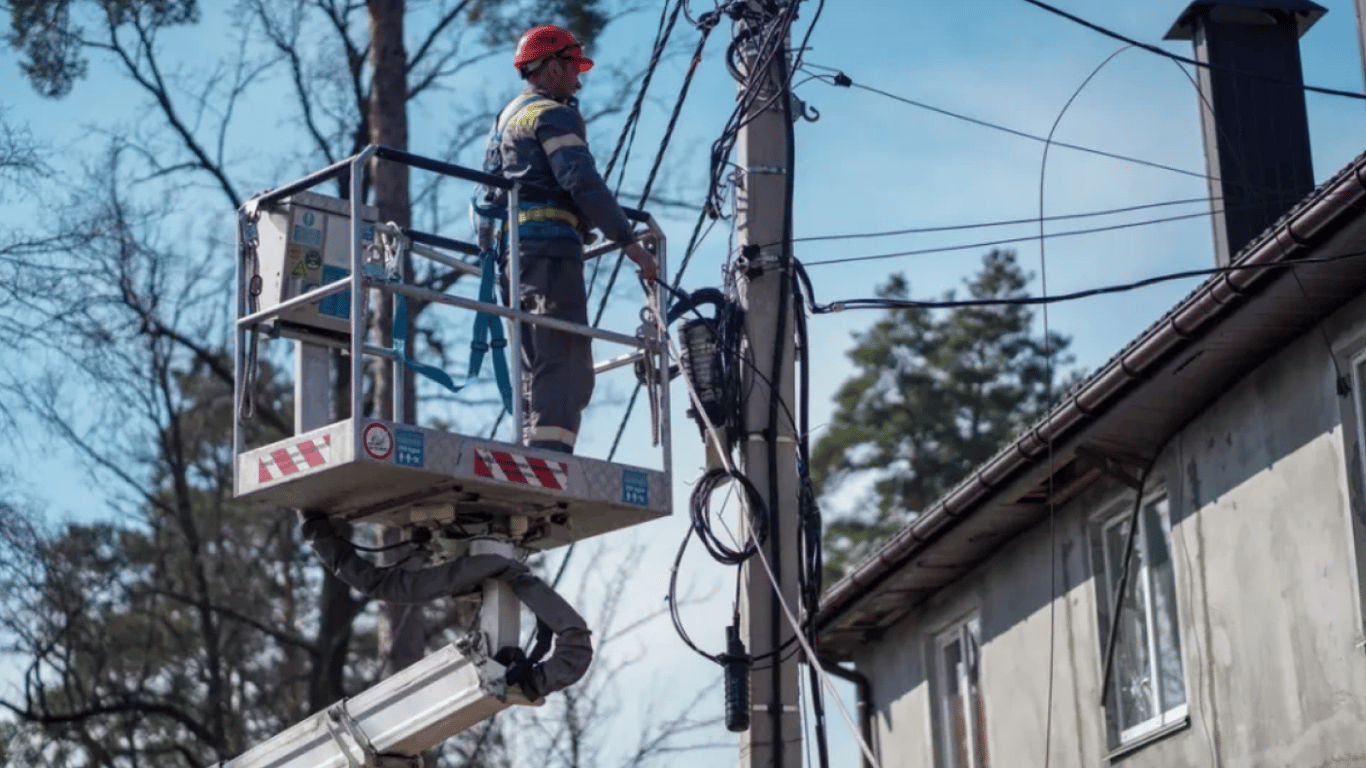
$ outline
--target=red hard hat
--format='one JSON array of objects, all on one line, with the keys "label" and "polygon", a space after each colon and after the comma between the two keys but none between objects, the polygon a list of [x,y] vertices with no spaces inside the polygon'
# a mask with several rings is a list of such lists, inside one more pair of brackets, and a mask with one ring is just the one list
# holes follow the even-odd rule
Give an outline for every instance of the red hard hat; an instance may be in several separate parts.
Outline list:
[{"label": "red hard hat", "polygon": [[514,66],[519,69],[544,57],[556,54],[562,54],[577,61],[579,72],[585,72],[591,69],[593,65],[592,59],[585,57],[580,44],[572,34],[563,28],[550,25],[542,25],[531,28],[523,35],[517,46],[514,59]]}]

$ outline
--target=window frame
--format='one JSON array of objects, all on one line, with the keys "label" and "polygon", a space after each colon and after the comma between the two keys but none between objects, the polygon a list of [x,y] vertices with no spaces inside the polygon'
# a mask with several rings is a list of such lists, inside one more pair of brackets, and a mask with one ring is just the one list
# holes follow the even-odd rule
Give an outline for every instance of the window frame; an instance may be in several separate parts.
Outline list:
[{"label": "window frame", "polygon": [[[1350,372],[1352,391],[1350,402],[1353,412],[1353,425],[1355,429],[1355,436],[1359,442],[1366,433],[1366,390],[1362,390],[1366,383],[1366,377],[1361,370],[1366,367],[1366,344],[1348,356],[1348,365]],[[1366,488],[1366,456],[1361,455],[1364,451],[1358,451],[1359,459],[1355,468],[1362,488]]]},{"label": "window frame", "polygon": [[[1145,627],[1149,703],[1156,714],[1142,721],[1128,725],[1122,724],[1117,702],[1120,668],[1113,660],[1109,672],[1112,677],[1107,704],[1102,706],[1111,754],[1125,752],[1189,721],[1189,687],[1186,680],[1185,639],[1182,635],[1178,590],[1171,602],[1170,619],[1176,641],[1174,652],[1179,663],[1183,702],[1164,709],[1162,702],[1163,675],[1158,634],[1158,609],[1148,541],[1149,531],[1148,512],[1152,507],[1167,543],[1169,556],[1175,553],[1171,517],[1171,499],[1165,488],[1157,487],[1144,494],[1135,518],[1137,526],[1135,546],[1137,561],[1131,561],[1126,591],[1136,584],[1141,584],[1142,608]],[[1134,514],[1134,492],[1128,492],[1107,504],[1092,517],[1093,553],[1098,555],[1092,575],[1098,577],[1097,608],[1099,651],[1099,676],[1105,673],[1105,651],[1111,625],[1116,611],[1114,588],[1118,583],[1124,552],[1110,552],[1108,535],[1117,527],[1126,542],[1128,533],[1126,523]],[[1172,556],[1172,571],[1175,578],[1175,562]]]},{"label": "window frame", "polygon": [[[943,768],[988,768],[990,751],[985,728],[985,697],[982,691],[981,666],[981,616],[975,611],[956,620],[935,634],[932,645],[934,670],[939,684],[933,707],[939,722],[936,756],[936,763]],[[960,765],[954,751],[958,743],[954,737],[955,716],[964,718],[967,725],[968,765]],[[975,654],[976,686],[982,701],[980,713],[973,705],[972,685],[970,681],[969,653]],[[954,712],[948,697],[949,683],[951,679],[955,682],[960,698],[962,712]],[[959,647],[958,669],[951,669],[947,649],[956,642]]]},{"label": "window frame", "polygon": [[1351,583],[1354,595],[1358,633],[1362,640],[1356,648],[1366,647],[1366,507],[1366,452],[1366,369],[1366,333],[1353,333],[1350,343],[1340,343],[1334,351],[1337,361],[1347,367],[1351,393],[1341,399],[1343,449],[1347,475],[1343,480],[1342,489],[1346,499],[1347,532],[1355,569],[1355,577]]}]

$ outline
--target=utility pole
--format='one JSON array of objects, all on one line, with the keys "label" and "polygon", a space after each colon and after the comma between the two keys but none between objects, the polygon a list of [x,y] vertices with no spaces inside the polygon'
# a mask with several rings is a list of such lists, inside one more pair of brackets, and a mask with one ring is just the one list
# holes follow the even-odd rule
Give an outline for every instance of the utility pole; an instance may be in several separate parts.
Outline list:
[{"label": "utility pole", "polygon": [[[770,516],[764,554],[780,584],[783,598],[794,612],[798,612],[798,487],[795,426],[787,414],[795,411],[795,307],[791,289],[792,275],[784,244],[787,211],[788,129],[782,97],[789,33],[785,23],[787,3],[780,3],[777,13],[783,44],[770,60],[754,95],[741,83],[738,98],[752,100],[737,142],[740,171],[736,211],[739,248],[746,267],[739,276],[740,300],[745,309],[745,331],[752,368],[746,366],[745,440],[742,451],[743,471],[760,492]],[[764,566],[756,554],[743,564],[742,633],[750,657],[763,657],[751,672],[751,726],[741,736],[741,768],[802,768],[802,738],[798,691],[799,650]],[[746,73],[760,65],[762,30],[747,35],[744,24],[737,25],[738,34],[748,38],[741,47]],[[758,1],[751,0],[751,7],[760,18],[773,18]]]}]

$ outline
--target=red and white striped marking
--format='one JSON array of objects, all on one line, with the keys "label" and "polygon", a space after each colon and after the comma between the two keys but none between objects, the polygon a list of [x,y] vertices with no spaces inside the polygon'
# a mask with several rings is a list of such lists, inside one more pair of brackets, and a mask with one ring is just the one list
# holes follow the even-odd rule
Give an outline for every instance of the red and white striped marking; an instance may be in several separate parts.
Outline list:
[{"label": "red and white striped marking", "polygon": [[267,457],[260,460],[259,467],[259,482],[265,482],[296,473],[302,470],[326,464],[330,459],[330,435],[324,435],[321,442],[310,440],[297,443],[271,452]]},{"label": "red and white striped marking", "polygon": [[561,490],[566,489],[568,464],[560,462],[548,462],[542,459],[508,452],[476,449],[475,454],[475,474],[497,480]]}]

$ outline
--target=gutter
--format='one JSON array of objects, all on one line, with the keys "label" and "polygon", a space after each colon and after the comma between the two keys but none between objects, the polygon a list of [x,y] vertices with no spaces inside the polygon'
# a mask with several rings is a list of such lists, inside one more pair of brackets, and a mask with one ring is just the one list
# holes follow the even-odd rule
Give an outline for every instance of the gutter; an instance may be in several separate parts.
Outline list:
[{"label": "gutter", "polygon": [[[824,594],[817,616],[818,628],[828,628],[866,592],[877,586],[905,562],[921,552],[962,518],[1047,454],[1049,448],[1097,414],[1115,404],[1134,382],[1141,382],[1172,353],[1188,345],[1195,336],[1211,327],[1227,306],[1267,280],[1273,270],[1241,269],[1214,275],[1075,390],[1072,394],[908,525],[898,530],[876,554],[852,570]],[[1349,213],[1366,198],[1366,155],[1361,155],[1249,245],[1232,262],[1238,266],[1282,264],[1312,252],[1314,238],[1333,234],[1328,229],[1345,224]]]},{"label": "gutter", "polygon": [[[858,716],[862,738],[876,757],[877,751],[873,736],[873,710],[871,680],[855,670],[846,668],[833,661],[822,660],[822,665],[826,673],[853,683],[856,689]],[[874,768],[866,756],[862,758],[862,768]]]}]

